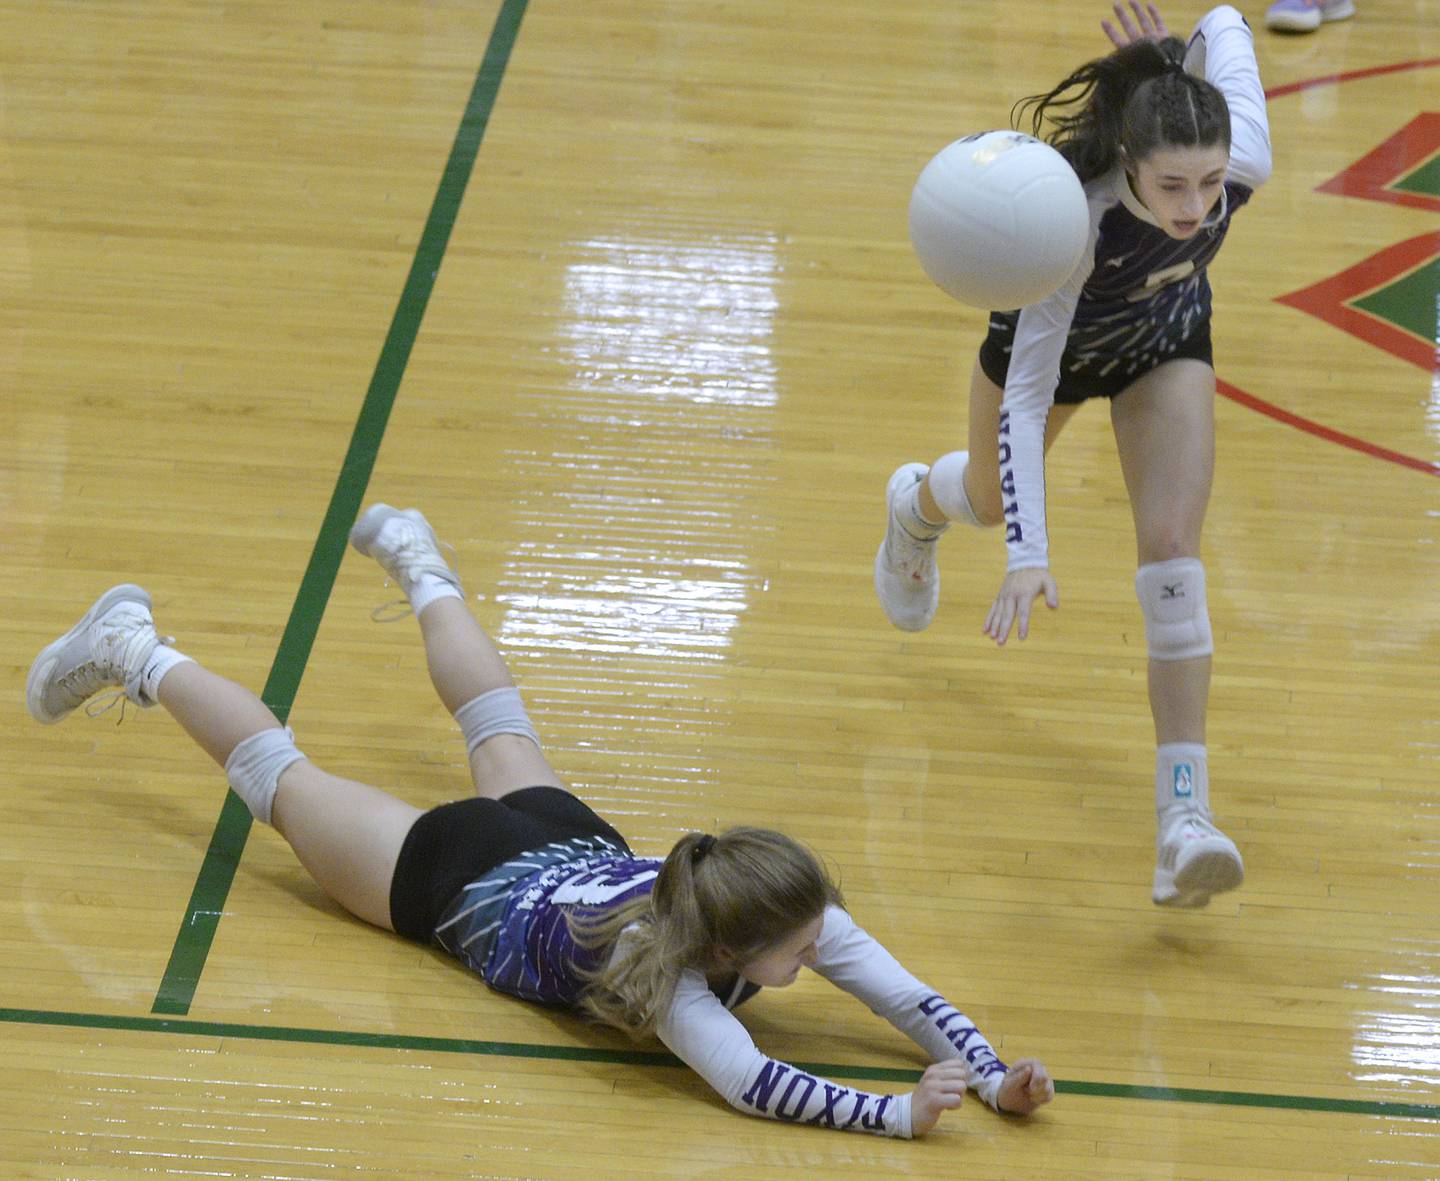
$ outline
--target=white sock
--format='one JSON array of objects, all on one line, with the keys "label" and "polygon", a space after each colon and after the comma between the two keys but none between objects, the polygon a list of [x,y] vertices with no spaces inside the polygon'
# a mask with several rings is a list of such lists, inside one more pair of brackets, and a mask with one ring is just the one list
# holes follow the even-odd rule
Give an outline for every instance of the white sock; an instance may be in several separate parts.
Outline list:
[{"label": "white sock", "polygon": [[1174,810],[1193,811],[1208,811],[1208,778],[1207,749],[1205,745],[1194,743],[1168,743],[1157,746],[1156,765],[1156,813],[1163,818]]},{"label": "white sock", "polygon": [[157,702],[160,683],[168,672],[177,665],[186,662],[193,662],[192,658],[162,643],[157,644],[141,672],[140,689],[142,696],[152,702]]},{"label": "white sock", "polygon": [[949,527],[949,521],[932,522],[922,514],[919,504],[919,491],[922,483],[918,480],[911,488],[903,490],[895,499],[894,508],[896,520],[909,535],[918,540],[924,541],[938,537]]},{"label": "white sock", "polygon": [[452,584],[433,574],[422,573],[410,588],[407,596],[414,614],[418,617],[423,610],[433,602],[446,597],[464,598],[461,592]]}]

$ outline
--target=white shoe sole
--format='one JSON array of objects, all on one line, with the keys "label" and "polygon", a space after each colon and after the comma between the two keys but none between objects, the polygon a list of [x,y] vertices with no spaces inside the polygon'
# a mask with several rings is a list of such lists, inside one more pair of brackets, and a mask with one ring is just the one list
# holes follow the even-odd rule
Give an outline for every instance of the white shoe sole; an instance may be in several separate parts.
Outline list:
[{"label": "white shoe sole", "polygon": [[135,584],[120,584],[104,592],[74,626],[44,649],[33,662],[27,677],[26,702],[28,711],[37,722],[48,725],[57,723],[70,714],[73,709],[57,715],[46,714],[42,703],[43,688],[49,681],[63,650],[76,635],[121,601],[138,601],[143,603],[147,611],[151,609],[152,601],[147,591]]},{"label": "white shoe sole", "polygon": [[1278,32],[1291,33],[1306,33],[1316,31],[1322,22],[1322,18],[1317,15],[1298,14],[1294,15],[1283,14],[1273,18],[1267,17],[1265,22],[1267,29]]},{"label": "white shoe sole", "polygon": [[1176,869],[1171,887],[1173,895],[1157,882],[1152,897],[1156,905],[1179,909],[1194,909],[1206,906],[1214,895],[1238,888],[1244,881],[1243,861],[1233,842],[1224,837],[1209,837],[1186,846],[1184,860]]}]

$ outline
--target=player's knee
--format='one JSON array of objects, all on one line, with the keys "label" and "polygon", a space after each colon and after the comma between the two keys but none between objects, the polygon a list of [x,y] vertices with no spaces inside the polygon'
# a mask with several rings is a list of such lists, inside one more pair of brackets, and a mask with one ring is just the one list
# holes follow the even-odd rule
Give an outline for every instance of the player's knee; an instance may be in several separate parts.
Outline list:
[{"label": "player's knee", "polygon": [[[994,526],[1003,519],[1003,507],[999,496],[998,477],[989,481],[977,472],[968,452],[960,451],[941,456],[931,468],[928,478],[928,486],[932,497],[947,519],[984,527]],[[967,471],[970,478],[967,485]]]},{"label": "player's knee", "polygon": [[1213,638],[1208,614],[1204,565],[1197,559],[1190,556],[1142,565],[1136,574],[1136,590],[1145,622],[1148,654],[1151,658],[1160,661],[1176,661],[1209,656],[1213,651]]},{"label": "player's knee", "polygon": [[519,690],[511,685],[486,692],[460,707],[455,714],[466,742],[468,752],[472,754],[483,744],[501,735],[510,735],[525,739],[539,749],[540,740],[524,706]]},{"label": "player's knee", "polygon": [[280,776],[292,764],[306,758],[294,745],[293,732],[288,727],[281,729],[265,729],[240,742],[232,751],[224,766],[229,785],[246,804],[254,818],[266,824],[272,824],[272,810]]}]

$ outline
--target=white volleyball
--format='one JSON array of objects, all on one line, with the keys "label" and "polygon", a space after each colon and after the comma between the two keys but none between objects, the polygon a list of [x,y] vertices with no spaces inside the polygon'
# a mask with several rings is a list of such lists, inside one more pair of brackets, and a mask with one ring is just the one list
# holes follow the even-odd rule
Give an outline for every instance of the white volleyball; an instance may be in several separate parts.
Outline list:
[{"label": "white volleyball", "polygon": [[925,166],[914,187],[909,208],[909,228],[914,249],[926,274],[943,290],[962,303],[989,310],[1012,310],[1043,299],[1059,288],[1079,264],[1088,237],[1089,215],[1084,191],[1075,172],[1055,149],[1031,136],[1011,130],[994,130],[971,135],[947,145]]}]

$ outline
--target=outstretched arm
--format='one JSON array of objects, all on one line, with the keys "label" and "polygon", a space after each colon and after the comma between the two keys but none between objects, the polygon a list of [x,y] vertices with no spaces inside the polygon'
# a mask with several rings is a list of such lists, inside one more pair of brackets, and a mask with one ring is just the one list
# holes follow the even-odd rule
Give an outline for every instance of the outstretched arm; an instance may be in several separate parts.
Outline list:
[{"label": "outstretched arm", "polygon": [[1064,349],[1080,294],[1092,268],[1097,237],[1097,217],[1092,208],[1091,226],[1082,262],[1056,293],[1020,311],[1001,407],[997,443],[1000,486],[1008,559],[1006,576],[986,619],[983,631],[1002,646],[1015,626],[1021,639],[1026,638],[1034,600],[1042,594],[1051,610],[1059,606],[1058,589],[1049,570],[1045,493],[1045,438]]},{"label": "outstretched arm", "polygon": [[1053,1085],[1039,1060],[1024,1058],[1008,1068],[975,1024],[934,990],[906,971],[892,955],[839,907],[829,907],[818,945],[819,957],[814,970],[857,997],[907,1035],[939,1063],[956,1062],[964,1072],[966,1086],[995,1110],[1020,1115],[1028,1114],[1053,1097]]},{"label": "outstretched arm", "polygon": [[1271,175],[1272,157],[1265,95],[1254,51],[1253,35],[1243,15],[1233,5],[1221,5],[1206,13],[1191,36],[1186,55],[1186,69],[1203,76],[1223,93],[1230,111],[1231,127],[1231,152],[1228,178],[1253,189],[1259,188]]},{"label": "outstretched arm", "polygon": [[[930,1080],[912,1094],[879,1094],[847,1087],[761,1053],[743,1026],[708,989],[697,972],[684,973],[669,1011],[657,1029],[663,1043],[700,1075],[734,1107],[747,1114],[794,1123],[905,1138],[930,1130],[944,1108],[960,1103],[949,1080]],[[918,1125],[913,1116],[918,1101],[921,1118]]]},{"label": "outstretched arm", "polygon": [[[1232,137],[1229,177],[1254,190],[1271,175],[1271,152],[1264,89],[1259,77],[1251,30],[1242,13],[1232,5],[1222,4],[1205,13],[1189,39],[1185,60],[1186,70],[1209,81],[1224,94],[1230,111]],[[1118,49],[1140,40],[1159,40],[1171,35],[1156,5],[1129,0],[1129,12],[1120,2],[1113,5],[1117,23],[1102,19],[1101,26]]]}]

